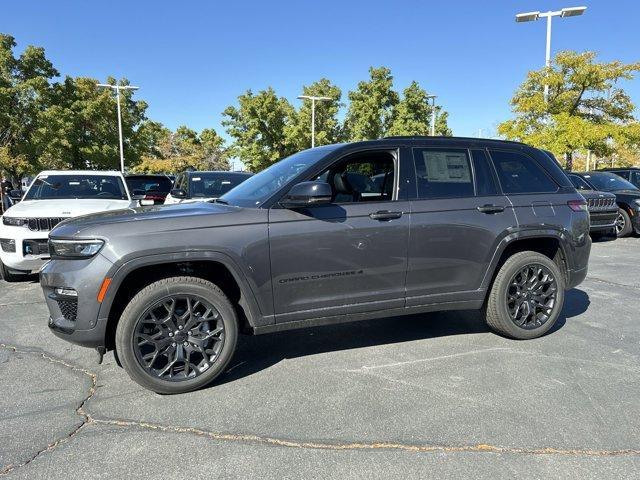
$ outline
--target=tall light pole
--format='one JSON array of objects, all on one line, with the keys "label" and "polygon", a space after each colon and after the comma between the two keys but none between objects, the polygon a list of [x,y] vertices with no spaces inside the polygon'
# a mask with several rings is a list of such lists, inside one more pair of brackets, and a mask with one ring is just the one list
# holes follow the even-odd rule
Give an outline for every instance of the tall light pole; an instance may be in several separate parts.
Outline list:
[{"label": "tall light pole", "polygon": [[426,95],[427,101],[427,103],[430,98],[432,101],[431,121],[430,130],[430,136],[435,136],[435,130],[436,112],[435,99],[438,97],[435,95]]},{"label": "tall light pole", "polygon": [[121,117],[120,94],[120,90],[136,90],[140,87],[126,85],[97,84],[98,87],[109,88],[116,90],[117,106],[117,116],[118,122],[119,140],[120,166],[123,174],[125,169],[124,160],[123,144],[122,121]]},{"label": "tall light pole", "polygon": [[[584,6],[579,7],[569,7],[556,11],[550,11],[542,13],[538,11],[522,13],[516,14],[516,22],[524,22],[535,21],[541,18],[547,18],[546,41],[546,49],[545,66],[549,68],[551,61],[551,29],[552,17],[559,16],[562,18],[582,15],[588,7]],[[546,102],[548,95],[549,85],[544,85],[544,98]]]},{"label": "tall light pole", "polygon": [[311,147],[313,148],[315,145],[315,101],[325,101],[334,100],[330,97],[317,96],[305,95],[301,95],[296,98],[301,99],[306,99],[311,100],[312,104],[311,132]]}]

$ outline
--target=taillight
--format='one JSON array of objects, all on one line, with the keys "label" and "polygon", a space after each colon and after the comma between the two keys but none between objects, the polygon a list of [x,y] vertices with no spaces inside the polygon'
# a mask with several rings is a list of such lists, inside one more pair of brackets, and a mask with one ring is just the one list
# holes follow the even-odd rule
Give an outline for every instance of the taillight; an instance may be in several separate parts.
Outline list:
[{"label": "taillight", "polygon": [[567,202],[568,206],[574,211],[578,212],[583,211],[587,211],[587,204],[586,200],[582,199],[580,200],[571,200]]}]

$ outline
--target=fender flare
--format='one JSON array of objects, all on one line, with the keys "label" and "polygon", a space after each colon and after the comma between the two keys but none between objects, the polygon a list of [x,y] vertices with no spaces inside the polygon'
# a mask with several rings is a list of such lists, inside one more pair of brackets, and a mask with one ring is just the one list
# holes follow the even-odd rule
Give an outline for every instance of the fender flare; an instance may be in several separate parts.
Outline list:
[{"label": "fender flare", "polygon": [[245,310],[248,322],[253,327],[273,323],[273,316],[264,314],[261,309],[251,285],[239,266],[229,255],[218,251],[201,250],[185,251],[178,251],[144,255],[136,257],[119,264],[115,264],[106,276],[112,279],[106,295],[100,306],[98,319],[108,319],[113,302],[125,278],[133,271],[147,266],[170,263],[179,263],[187,261],[210,261],[220,263],[231,273],[241,292],[240,305]]}]

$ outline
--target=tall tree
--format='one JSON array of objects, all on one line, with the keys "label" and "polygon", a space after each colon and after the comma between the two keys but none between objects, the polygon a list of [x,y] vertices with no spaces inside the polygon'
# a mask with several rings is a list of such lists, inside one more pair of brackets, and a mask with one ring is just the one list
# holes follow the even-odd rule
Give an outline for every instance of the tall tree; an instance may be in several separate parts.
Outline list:
[{"label": "tall tree", "polygon": [[[618,147],[638,143],[638,127],[633,115],[634,107],[630,98],[621,87],[615,86],[619,80],[630,79],[640,68],[640,63],[627,64],[617,61],[597,64],[595,52],[579,53],[568,51],[558,53],[550,67],[530,72],[510,102],[516,117],[499,125],[498,132],[508,138],[520,140],[550,150],[556,154],[564,156],[567,168],[572,169],[574,152],[581,150],[590,150],[601,156],[613,154]],[[548,99],[544,98],[544,84],[549,86]]]},{"label": "tall tree", "polygon": [[255,94],[250,90],[238,97],[239,107],[230,106],[222,112],[225,118],[222,122],[230,136],[235,140],[232,152],[252,171],[258,171],[295,152],[295,147],[286,136],[285,126],[295,121],[295,110],[285,98],[277,96],[272,87]]},{"label": "tall tree", "polygon": [[[307,86],[303,86],[303,95],[323,97],[328,97],[332,100],[316,101],[315,106],[315,145],[318,146],[340,142],[341,137],[341,126],[337,116],[341,105],[340,100],[342,95],[340,88],[334,85],[326,78],[321,79]],[[296,150],[310,149],[311,141],[312,101],[305,99],[294,118],[286,127],[286,133],[289,143],[293,145]]]},{"label": "tall tree", "polygon": [[51,101],[51,87],[49,81],[58,74],[50,61],[46,58],[44,49],[28,45],[19,57],[14,56],[13,50],[16,45],[14,37],[0,33],[0,147],[4,148],[0,168],[8,173],[12,167],[12,175],[27,174],[38,155],[33,142],[33,133],[39,127],[38,118],[39,114]]},{"label": "tall tree", "polygon": [[356,90],[350,91],[348,95],[350,103],[345,120],[345,130],[347,138],[351,141],[367,140],[381,138],[388,130],[393,119],[393,109],[399,100],[397,92],[393,90],[393,77],[390,70],[384,67],[375,68],[371,67],[369,71],[370,75],[369,81],[362,81],[358,83]]},{"label": "tall tree", "polygon": [[[398,102],[394,108],[392,116],[392,121],[389,130],[384,134],[389,135],[430,135],[433,106],[429,105],[426,91],[420,87],[415,80],[403,91],[402,99]],[[436,107],[435,134],[449,137],[452,133],[447,124],[448,112],[441,112],[441,107]]]}]

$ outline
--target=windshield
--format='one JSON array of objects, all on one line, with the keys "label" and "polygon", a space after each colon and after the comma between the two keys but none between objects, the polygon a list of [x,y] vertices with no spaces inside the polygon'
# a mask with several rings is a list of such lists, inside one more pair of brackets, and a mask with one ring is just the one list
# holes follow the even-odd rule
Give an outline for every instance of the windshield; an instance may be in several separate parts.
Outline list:
[{"label": "windshield", "polygon": [[332,145],[303,151],[290,156],[272,165],[266,169],[258,173],[221,198],[223,202],[238,206],[249,207],[258,207],[292,179],[315,163],[336,147]]},{"label": "windshield", "polygon": [[585,180],[580,177],[576,175],[568,175],[568,177],[576,189],[581,190],[592,190],[592,188]]},{"label": "windshield", "polygon": [[636,186],[624,179],[612,173],[600,172],[595,173],[590,173],[584,174],[584,178],[595,186],[597,190],[606,191],[633,190],[639,190]]},{"label": "windshield", "polygon": [[89,175],[58,174],[54,175],[41,175],[37,177],[26,194],[23,200],[71,199],[110,199],[127,200],[128,198],[121,178],[113,175]]},{"label": "windshield", "polygon": [[249,173],[229,172],[194,172],[190,178],[189,191],[191,197],[196,198],[217,198],[223,195],[250,177]]},{"label": "windshield", "polygon": [[148,192],[154,192],[167,193],[171,190],[172,182],[167,176],[142,176],[126,177],[126,182],[130,192],[135,195],[137,191],[141,192],[140,195]]}]

